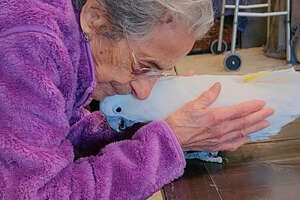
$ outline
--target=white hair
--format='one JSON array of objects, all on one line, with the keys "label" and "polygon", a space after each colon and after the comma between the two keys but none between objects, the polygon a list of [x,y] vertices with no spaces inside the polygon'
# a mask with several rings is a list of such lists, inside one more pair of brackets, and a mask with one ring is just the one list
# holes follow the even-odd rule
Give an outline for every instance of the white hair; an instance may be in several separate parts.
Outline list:
[{"label": "white hair", "polygon": [[[107,18],[112,25],[111,27],[106,27],[106,30],[103,29],[99,30],[99,34],[104,34],[108,37],[117,38],[127,37],[133,40],[139,40],[145,38],[151,31],[155,25],[162,23],[168,18],[172,18],[174,21],[184,19],[190,31],[193,32],[196,37],[202,37],[209,29],[213,21],[213,17],[212,0],[98,0],[96,1],[104,7]],[[85,2],[85,0],[74,0],[78,2]]]},{"label": "white hair", "polygon": [[212,0],[155,0],[158,2],[163,6],[167,8],[168,8],[169,12],[177,18],[179,18],[175,16],[181,16],[187,20],[190,29],[195,35],[195,36],[199,38],[203,36],[210,28],[213,23],[214,15],[212,5]]}]

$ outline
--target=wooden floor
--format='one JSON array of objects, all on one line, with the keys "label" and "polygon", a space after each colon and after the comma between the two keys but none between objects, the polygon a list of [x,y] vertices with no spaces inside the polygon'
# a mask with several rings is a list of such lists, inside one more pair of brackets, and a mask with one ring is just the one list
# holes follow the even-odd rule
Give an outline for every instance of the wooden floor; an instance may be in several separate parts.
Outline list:
[{"label": "wooden floor", "polygon": [[[196,160],[188,161],[184,176],[164,187],[163,192],[163,197],[160,196],[160,192],[153,196],[151,200],[160,200],[163,198],[169,200],[238,200],[300,200],[300,118],[292,123],[283,128],[280,134],[265,142],[252,143],[245,145],[235,152],[227,153],[223,153],[228,162],[221,164],[206,163]],[[288,68],[284,60],[279,60],[268,58],[263,55],[262,48],[254,48],[239,51],[243,62],[243,66],[239,72],[227,72],[224,70],[223,63],[224,56],[214,56],[209,54],[205,55],[191,56],[186,57],[176,65],[176,70],[179,75],[183,75],[192,70],[199,74],[244,74],[266,70],[272,70]]]},{"label": "wooden floor", "polygon": [[238,151],[223,154],[227,161],[223,164],[206,163],[196,160],[188,161],[184,176],[168,185],[164,187],[164,191],[165,199],[170,200],[188,200],[192,199],[199,200],[288,200],[300,200],[300,118],[284,128],[279,135],[268,141],[264,142],[251,143],[243,146]]},{"label": "wooden floor", "polygon": [[228,75],[237,74],[244,74],[267,70],[275,70],[287,68],[290,66],[287,66],[285,60],[274,59],[266,57],[263,53],[263,49],[259,46],[258,48],[244,49],[239,50],[238,53],[241,57],[242,61],[242,66],[240,70],[235,72],[227,72],[224,68],[224,64],[223,66],[225,56],[230,52],[224,55],[201,54],[203,55],[189,56],[185,57],[179,61],[176,65],[176,70],[179,75],[183,75],[192,70],[197,74],[224,74]]}]

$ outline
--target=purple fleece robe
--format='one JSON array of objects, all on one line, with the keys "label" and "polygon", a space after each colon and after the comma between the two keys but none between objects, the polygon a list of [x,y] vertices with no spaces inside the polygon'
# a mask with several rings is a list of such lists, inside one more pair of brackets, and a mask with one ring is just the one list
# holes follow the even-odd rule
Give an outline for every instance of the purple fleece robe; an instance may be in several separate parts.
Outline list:
[{"label": "purple fleece robe", "polygon": [[[124,200],[145,199],[165,184],[182,175],[185,165],[183,153],[172,132],[166,123],[162,121],[153,122],[139,129],[130,140],[122,138],[108,127],[103,117],[99,112],[89,113],[82,107],[90,97],[95,85],[93,66],[88,45],[83,39],[78,22],[71,0],[0,0],[0,199],[10,200],[43,199],[120,199]],[[74,161],[74,148],[87,156]],[[87,152],[99,152],[93,156]]]}]

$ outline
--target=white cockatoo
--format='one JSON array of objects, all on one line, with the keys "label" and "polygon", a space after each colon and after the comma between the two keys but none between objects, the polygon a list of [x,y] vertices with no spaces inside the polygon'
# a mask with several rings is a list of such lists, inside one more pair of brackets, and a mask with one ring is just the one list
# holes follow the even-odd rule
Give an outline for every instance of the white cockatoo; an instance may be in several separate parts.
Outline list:
[{"label": "white cockatoo", "polygon": [[[252,141],[265,140],[279,132],[283,126],[296,119],[300,114],[300,74],[292,68],[291,69],[276,71],[265,71],[247,75],[207,75],[163,77],[157,82],[148,98],[144,100],[139,100],[130,95],[117,95],[108,97],[103,100],[100,105],[100,110],[105,116],[110,126],[116,131],[121,132],[136,123],[142,123],[157,120],[163,120],[171,113],[181,107],[186,103],[196,98],[216,82],[220,82],[222,86],[221,92],[218,98],[210,107],[228,106],[255,99],[266,100],[266,106],[273,108],[276,112],[267,119],[272,124],[268,127],[250,135]],[[206,152],[196,152],[192,154],[186,154],[186,158],[199,158],[203,160],[215,162],[222,162],[222,159],[214,154]]]}]

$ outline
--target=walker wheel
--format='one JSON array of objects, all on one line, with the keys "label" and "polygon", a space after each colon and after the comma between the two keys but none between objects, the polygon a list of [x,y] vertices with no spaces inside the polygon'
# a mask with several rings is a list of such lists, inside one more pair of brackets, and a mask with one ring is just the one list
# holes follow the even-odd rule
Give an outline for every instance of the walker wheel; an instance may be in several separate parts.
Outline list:
[{"label": "walker wheel", "polygon": [[242,61],[240,56],[236,54],[230,54],[226,56],[224,60],[224,66],[227,72],[228,71],[237,71],[241,68],[242,64]]},{"label": "walker wheel", "polygon": [[211,45],[210,49],[212,54],[217,55],[223,54],[223,53],[227,51],[228,47],[226,42],[223,40],[222,39],[222,44],[221,51],[218,51],[218,41],[220,40],[214,40],[211,44]]}]

